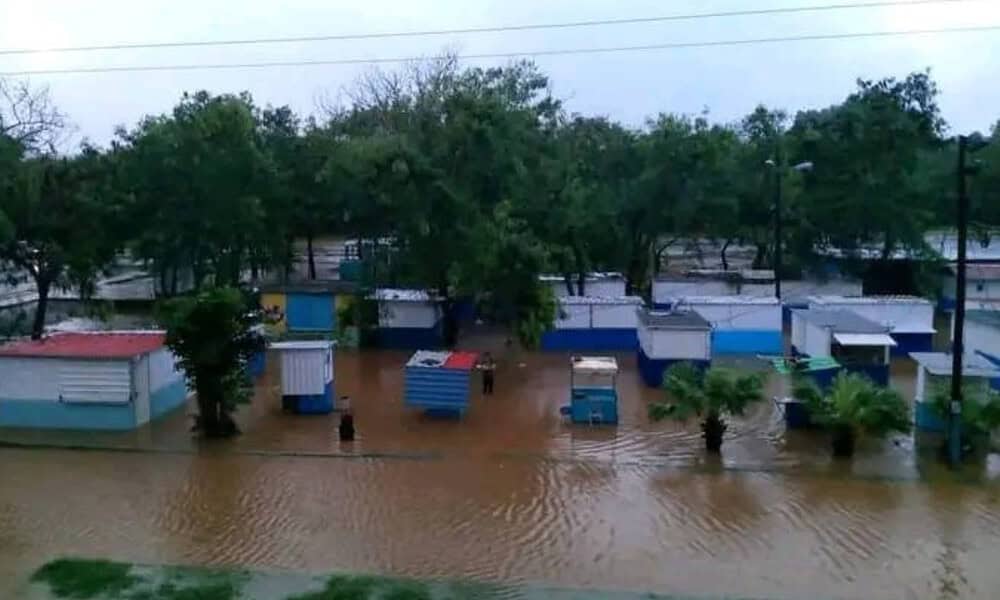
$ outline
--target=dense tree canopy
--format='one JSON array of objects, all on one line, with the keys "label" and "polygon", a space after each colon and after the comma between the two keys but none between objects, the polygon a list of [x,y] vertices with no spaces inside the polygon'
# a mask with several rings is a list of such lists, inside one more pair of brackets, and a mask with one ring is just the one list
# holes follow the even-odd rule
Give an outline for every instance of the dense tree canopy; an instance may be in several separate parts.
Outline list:
[{"label": "dense tree canopy", "polygon": [[[71,279],[86,282],[109,260],[111,251],[124,248],[149,263],[167,295],[183,290],[181,283],[228,285],[265,276],[288,277],[296,240],[305,240],[309,278],[318,278],[312,250],[314,239],[330,235],[359,240],[362,254],[388,243],[392,258],[366,272],[365,285],[413,285],[433,290],[450,306],[467,297],[530,343],[553,318],[552,300],[536,280],[542,271],[561,275],[570,294],[587,294],[584,273],[600,269],[625,272],[631,293],[642,293],[663,264],[670,245],[699,238],[718,241],[722,267],[729,268],[731,245],[751,246],[755,268],[774,265],[775,184],[782,181],[783,262],[790,271],[814,268],[833,250],[851,256],[869,248],[884,259],[903,253],[930,253],[923,240],[928,229],[950,226],[954,219],[955,149],[937,105],[938,88],[928,72],[874,81],[863,80],[838,105],[792,114],[762,105],[736,123],[714,123],[708,114],[692,116],[663,113],[634,129],[604,118],[569,114],[551,93],[547,77],[528,61],[501,68],[464,68],[451,56],[390,72],[372,72],[351,89],[344,104],[326,107],[323,116],[303,118],[286,107],[258,107],[248,95],[186,94],[169,114],[148,117],[120,133],[108,151],[89,148],[70,157],[57,157],[49,150],[63,119],[43,95],[6,81],[7,99],[35,107],[36,118],[12,122],[12,111],[0,105],[0,253],[9,277],[31,275],[41,289]],[[976,231],[986,237],[1000,222],[1000,129],[981,135],[983,167],[970,185]],[[811,160],[814,170],[799,174],[788,167]]]}]

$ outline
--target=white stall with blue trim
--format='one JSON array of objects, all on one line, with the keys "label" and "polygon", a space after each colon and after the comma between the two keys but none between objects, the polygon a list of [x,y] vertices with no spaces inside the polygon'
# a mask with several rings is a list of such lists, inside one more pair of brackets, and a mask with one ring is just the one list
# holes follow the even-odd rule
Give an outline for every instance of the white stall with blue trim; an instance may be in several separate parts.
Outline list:
[{"label": "white stall with blue trim", "polygon": [[892,351],[893,355],[906,356],[913,352],[929,352],[933,349],[934,325],[934,304],[929,300],[914,296],[864,296],[856,297],[819,295],[809,297],[809,308],[825,310],[849,310],[868,320],[888,327],[890,334],[897,344]]},{"label": "white stall with blue trim", "polygon": [[442,316],[441,303],[425,290],[415,289],[399,289],[383,288],[376,290],[374,297],[378,304],[378,345],[384,348],[413,350],[423,348],[435,348],[443,345],[441,322]]},{"label": "white stall with blue trim", "polygon": [[676,310],[694,310],[712,325],[712,354],[781,354],[783,350],[782,319],[782,309],[779,301],[776,297],[750,296],[687,296],[676,299],[673,305]]},{"label": "white stall with blue trim", "polygon": [[642,304],[642,298],[632,296],[610,298],[583,296],[568,296],[558,299],[558,313],[552,329],[544,333],[541,340],[541,349],[549,351],[634,351],[637,347],[637,333],[638,319],[637,310]]},{"label": "white stall with blue trim", "polygon": [[318,341],[289,341],[272,344],[269,349],[280,353],[282,405],[283,410],[299,414],[328,414],[334,409],[335,390],[334,383],[334,342],[325,340]]},{"label": "white stall with blue trim", "polygon": [[889,328],[864,318],[851,311],[843,310],[812,310],[792,310],[792,354],[813,358],[832,357],[846,371],[864,375],[881,386],[889,385],[890,351],[897,344],[889,334]]},{"label": "white stall with blue trim", "polygon": [[703,369],[710,365],[712,325],[695,311],[658,311],[641,308],[639,312],[638,339],[638,369],[643,380],[649,387],[658,387],[662,385],[664,373],[671,366],[679,362],[689,362]]},{"label": "white stall with blue trim", "polygon": [[[933,406],[934,387],[938,385],[949,385],[951,380],[953,355],[945,353],[918,353],[909,354],[918,366],[914,403],[914,422],[919,431],[940,433],[945,431],[946,421]],[[990,382],[1000,378],[1000,367],[991,363],[981,356],[967,353],[963,357],[963,388],[980,387],[984,394],[990,386]]]}]

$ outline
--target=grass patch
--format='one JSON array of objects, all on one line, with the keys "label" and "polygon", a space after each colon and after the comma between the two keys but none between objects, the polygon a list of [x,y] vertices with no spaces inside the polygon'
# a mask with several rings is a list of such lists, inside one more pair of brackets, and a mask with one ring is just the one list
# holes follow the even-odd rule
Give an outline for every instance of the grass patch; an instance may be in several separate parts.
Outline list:
[{"label": "grass patch", "polygon": [[131,575],[131,565],[104,560],[72,559],[58,559],[42,566],[32,576],[30,580],[47,584],[54,595],[60,598],[78,599],[83,600],[119,594],[131,588],[141,581],[138,577]]}]

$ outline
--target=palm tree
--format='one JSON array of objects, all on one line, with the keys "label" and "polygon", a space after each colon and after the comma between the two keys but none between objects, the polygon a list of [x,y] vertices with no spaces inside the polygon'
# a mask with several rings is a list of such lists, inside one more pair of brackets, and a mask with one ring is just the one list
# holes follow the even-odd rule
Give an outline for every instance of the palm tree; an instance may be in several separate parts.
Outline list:
[{"label": "palm tree", "polygon": [[899,392],[877,385],[864,376],[842,372],[835,379],[829,391],[825,396],[813,382],[800,382],[796,385],[795,396],[807,403],[813,421],[830,429],[833,435],[832,446],[834,457],[849,457],[853,455],[856,441],[863,437],[883,438],[894,432],[904,433],[910,430],[910,420],[908,407]]},{"label": "palm tree", "polygon": [[690,363],[684,362],[672,366],[665,375],[663,386],[667,397],[666,401],[652,404],[649,410],[651,420],[658,421],[667,418],[684,421],[694,416],[700,419],[707,452],[719,453],[727,426],[723,416],[741,416],[748,406],[763,399],[763,383],[760,376],[730,369],[712,368],[705,373]]},{"label": "palm tree", "polygon": [[[979,442],[988,442],[992,431],[1000,427],[1000,393],[988,388],[985,381],[976,382],[965,378],[962,383],[962,408],[961,412],[962,430],[962,456],[972,454]],[[951,399],[950,378],[934,387],[931,396],[932,407],[942,421],[947,422],[950,415]],[[946,451],[949,442],[950,428],[946,428],[942,451]]]}]

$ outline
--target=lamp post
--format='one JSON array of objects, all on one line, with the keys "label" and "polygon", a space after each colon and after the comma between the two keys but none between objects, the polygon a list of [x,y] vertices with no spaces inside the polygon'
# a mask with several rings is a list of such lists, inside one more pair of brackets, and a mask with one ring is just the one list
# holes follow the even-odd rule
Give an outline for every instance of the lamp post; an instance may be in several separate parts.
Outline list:
[{"label": "lamp post", "polygon": [[[783,175],[786,168],[779,165],[775,159],[767,159],[764,164],[774,172],[775,184],[775,198],[774,202],[775,220],[774,228],[775,232],[773,265],[775,281],[775,295],[779,300],[781,299],[782,239],[782,189]],[[803,172],[812,170],[814,165],[809,161],[805,161],[790,167],[790,171]]]}]

